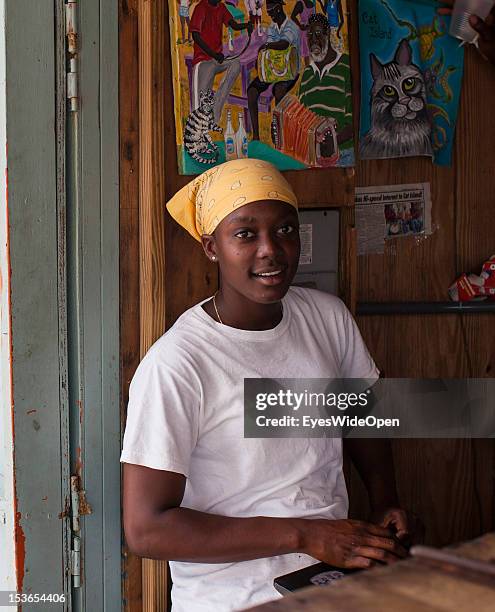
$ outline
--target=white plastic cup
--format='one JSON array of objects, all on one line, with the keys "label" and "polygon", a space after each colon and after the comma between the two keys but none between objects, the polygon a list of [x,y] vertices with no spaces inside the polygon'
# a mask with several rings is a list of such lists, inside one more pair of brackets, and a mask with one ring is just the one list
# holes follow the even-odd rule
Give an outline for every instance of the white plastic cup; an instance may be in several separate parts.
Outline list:
[{"label": "white plastic cup", "polygon": [[456,0],[453,9],[449,34],[467,43],[475,43],[479,34],[470,25],[469,21],[470,15],[475,15],[483,19],[487,17],[494,5],[494,0]]}]

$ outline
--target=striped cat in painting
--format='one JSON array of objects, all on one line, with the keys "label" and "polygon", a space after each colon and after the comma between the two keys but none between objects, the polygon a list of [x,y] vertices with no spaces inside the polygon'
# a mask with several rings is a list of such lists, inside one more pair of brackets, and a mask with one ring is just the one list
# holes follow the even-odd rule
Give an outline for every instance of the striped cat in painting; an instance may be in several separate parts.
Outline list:
[{"label": "striped cat in painting", "polygon": [[222,133],[223,129],[215,122],[213,113],[214,99],[214,92],[209,89],[200,93],[200,102],[198,108],[191,112],[186,121],[184,132],[184,146],[187,153],[195,160],[203,164],[214,164],[218,161],[219,155],[219,150],[208,132],[213,131]]}]

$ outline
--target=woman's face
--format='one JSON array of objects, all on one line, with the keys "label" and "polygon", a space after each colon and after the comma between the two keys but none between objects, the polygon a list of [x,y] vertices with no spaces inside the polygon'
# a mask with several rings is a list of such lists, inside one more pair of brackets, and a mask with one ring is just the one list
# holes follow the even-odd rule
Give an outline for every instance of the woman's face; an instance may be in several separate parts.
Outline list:
[{"label": "woman's face", "polygon": [[297,270],[300,251],[299,224],[296,210],[290,205],[277,201],[260,201],[243,206],[222,220],[211,237],[204,237],[203,242],[206,253],[210,256],[215,255],[219,264],[222,291],[232,290],[250,300],[259,303],[271,303],[279,301],[286,293]]}]

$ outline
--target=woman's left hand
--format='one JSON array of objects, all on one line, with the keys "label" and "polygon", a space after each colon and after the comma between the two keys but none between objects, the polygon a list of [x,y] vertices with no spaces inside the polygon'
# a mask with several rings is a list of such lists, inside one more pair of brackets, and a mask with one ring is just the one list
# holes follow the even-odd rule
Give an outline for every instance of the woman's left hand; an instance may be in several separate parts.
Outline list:
[{"label": "woman's left hand", "polygon": [[423,524],[417,516],[401,508],[395,507],[390,507],[373,511],[370,516],[369,521],[382,527],[391,529],[399,540],[406,545],[423,541],[425,529]]}]

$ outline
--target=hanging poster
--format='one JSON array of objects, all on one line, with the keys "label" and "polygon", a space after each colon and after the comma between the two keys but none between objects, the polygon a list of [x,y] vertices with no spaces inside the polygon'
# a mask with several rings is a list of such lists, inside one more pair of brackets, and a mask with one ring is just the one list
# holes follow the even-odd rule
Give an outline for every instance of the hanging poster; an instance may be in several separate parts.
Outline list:
[{"label": "hanging poster", "polygon": [[439,165],[450,165],[463,69],[463,51],[457,40],[448,35],[450,18],[438,15],[436,0],[359,0],[359,25],[362,90],[359,151],[361,159],[373,159],[418,156],[430,156]]},{"label": "hanging poster", "polygon": [[347,23],[347,0],[169,0],[175,119],[179,170],[181,174],[199,174],[211,166],[235,158],[252,157],[271,161],[281,170],[354,165],[351,83]]}]

